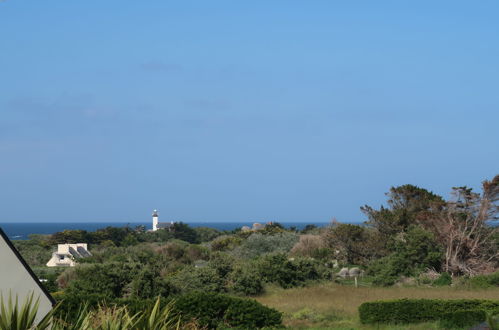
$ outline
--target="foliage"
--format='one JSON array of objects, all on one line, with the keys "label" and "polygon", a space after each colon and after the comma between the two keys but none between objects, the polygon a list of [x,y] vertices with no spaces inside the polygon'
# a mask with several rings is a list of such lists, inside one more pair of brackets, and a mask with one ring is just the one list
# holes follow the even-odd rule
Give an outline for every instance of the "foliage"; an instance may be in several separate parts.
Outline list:
[{"label": "foliage", "polygon": [[400,276],[414,276],[425,269],[430,268],[434,269],[440,266],[442,255],[438,245],[436,243],[432,234],[417,226],[411,226],[406,233],[398,236],[394,244],[394,252],[387,256],[376,260],[372,263],[368,269],[368,274],[375,276],[374,284],[378,285],[386,286],[394,284]]},{"label": "foliage", "polygon": [[3,297],[0,301],[0,330],[23,330],[30,329],[45,330],[49,329],[54,330],[130,330],[134,329],[153,330],[196,329],[195,324],[189,323],[181,323],[180,317],[173,312],[173,303],[171,303],[161,306],[159,297],[150,308],[142,308],[141,312],[133,313],[129,312],[127,307],[114,305],[109,307],[105,305],[100,305],[94,309],[90,309],[87,304],[82,306],[74,316],[70,317],[66,314],[59,312],[57,316],[53,314],[55,310],[58,313],[59,305],[39,322],[35,325],[35,319],[39,306],[39,302],[34,300],[32,294],[20,308],[17,300],[14,303],[9,297],[8,306],[4,306]]},{"label": "foliage", "polygon": [[188,225],[182,222],[175,222],[171,228],[171,232],[173,233],[174,238],[195,244],[200,242],[198,234],[195,230]]},{"label": "foliage", "polygon": [[205,242],[209,242],[218,237],[222,235],[222,232],[216,229],[207,227],[196,227],[194,229],[200,243]]},{"label": "foliage", "polygon": [[432,284],[436,286],[448,286],[452,284],[452,278],[450,274],[446,272],[445,272],[441,274]]},{"label": "foliage", "polygon": [[301,234],[315,234],[319,229],[316,225],[312,224],[308,224],[301,230]]},{"label": "foliage", "polygon": [[443,313],[440,320],[440,326],[445,329],[452,329],[459,328],[476,325],[486,320],[486,312],[482,310],[461,310],[451,312]]},{"label": "foliage", "polygon": [[210,268],[214,269],[220,277],[224,278],[233,270],[235,262],[236,262],[235,258],[230,255],[221,252],[211,253],[210,259],[208,264]]},{"label": "foliage", "polygon": [[389,193],[387,193],[388,198],[388,208],[382,206],[378,211],[366,205],[360,209],[368,216],[368,224],[376,228],[382,237],[384,242],[389,243],[391,238],[401,232],[403,232],[410,226],[416,223],[416,219],[419,214],[426,212],[438,207],[445,202],[443,198],[422,188],[409,184],[391,188]]},{"label": "foliage", "polygon": [[401,299],[399,300],[394,300],[367,302],[362,304],[358,309],[361,322],[365,324],[380,323],[416,323],[420,322],[440,320],[444,313],[450,313],[465,310],[476,310],[493,311],[499,309],[499,301],[471,299],[451,300],[429,299]]},{"label": "foliage", "polygon": [[165,297],[169,296],[177,292],[177,289],[167,280],[161,277],[160,272],[149,266],[146,266],[134,277],[130,285],[131,289],[130,296],[140,298],[150,298],[155,297],[159,295]]},{"label": "foliage", "polygon": [[17,295],[14,300],[10,293],[8,298],[6,298],[7,302],[6,303],[3,296],[0,292],[0,330],[18,330],[35,329],[46,329],[50,324],[51,312],[36,324],[36,319],[39,306],[39,299],[34,300],[34,293],[25,298],[23,303],[19,306],[19,301]]},{"label": "foliage", "polygon": [[494,316],[492,313],[487,313],[486,316],[487,325],[489,326],[490,330],[499,330],[499,315]]},{"label": "foliage", "polygon": [[275,283],[284,288],[287,288],[304,285],[306,281],[324,278],[325,271],[321,271],[320,263],[315,260],[309,259],[290,259],[284,254],[276,254],[274,255],[269,255],[258,261],[257,266],[262,277],[265,281]]},{"label": "foliage", "polygon": [[36,275],[41,281],[41,283],[45,288],[48,292],[54,292],[59,289],[58,284],[58,279],[59,275],[68,269],[64,267],[50,267],[52,268],[44,267],[34,267],[32,269]]},{"label": "foliage", "polygon": [[216,270],[209,267],[199,267],[188,266],[172,276],[168,279],[173,287],[181,293],[186,293],[195,291],[218,292],[225,292],[225,283],[224,279],[220,277]]},{"label": "foliage", "polygon": [[366,265],[375,258],[379,257],[383,250],[376,232],[366,227],[350,224],[337,224],[324,233],[324,240],[330,249],[338,251],[337,258],[346,264]]},{"label": "foliage", "polygon": [[469,283],[472,288],[482,288],[499,287],[499,271],[494,273],[486,275],[480,275],[472,277],[469,279]]},{"label": "foliage", "polygon": [[280,326],[282,322],[282,315],[277,311],[262,305],[257,301],[231,297],[225,295],[213,293],[204,293],[197,292],[182,296],[175,302],[175,309],[181,314],[184,321],[188,321],[195,319],[199,325],[212,329],[216,328],[220,326],[224,328],[231,327],[249,329],[259,329],[265,327],[271,327]]},{"label": "foliage", "polygon": [[331,250],[327,248],[326,243],[323,237],[319,235],[314,235],[306,234],[304,235],[300,235],[299,241],[293,247],[290,252],[292,256],[293,255],[307,257],[323,258],[332,255]]},{"label": "foliage", "polygon": [[139,273],[142,267],[138,264],[130,263],[106,263],[104,264],[94,264],[82,265],[75,268],[75,279],[69,282],[69,286],[66,290],[70,293],[87,294],[98,292],[112,298],[119,298],[125,296],[127,286]]},{"label": "foliage", "polygon": [[499,226],[490,226],[491,222],[497,222],[499,218],[499,174],[490,181],[483,181],[482,186],[482,194],[474,193],[471,188],[463,187],[455,187],[452,192],[453,198],[437,211],[419,215],[418,221],[427,229],[433,232],[439,242],[443,245],[445,254],[444,270],[453,274],[475,275],[488,272],[497,268],[499,261],[499,251],[496,236],[499,231]]},{"label": "foliage", "polygon": [[288,253],[298,240],[298,235],[294,233],[284,232],[280,232],[273,235],[258,233],[252,233],[234,252],[234,254],[243,258],[254,258],[265,254],[276,253]]},{"label": "foliage", "polygon": [[263,281],[258,271],[251,267],[247,266],[243,268],[242,267],[235,269],[230,275],[230,288],[236,293],[244,295],[250,295],[252,296],[260,294],[264,291]]},{"label": "foliage", "polygon": [[48,262],[51,257],[52,253],[52,249],[50,245],[46,243],[46,236],[38,235],[30,235],[30,239],[26,240],[14,240],[13,243],[16,248],[23,257],[28,264],[32,267],[41,266],[45,266],[46,262]]},{"label": "foliage", "polygon": [[243,239],[237,236],[233,235],[223,235],[216,238],[216,239],[211,242],[211,249],[214,251],[225,251],[232,250],[236,247],[240,245],[242,243]]}]

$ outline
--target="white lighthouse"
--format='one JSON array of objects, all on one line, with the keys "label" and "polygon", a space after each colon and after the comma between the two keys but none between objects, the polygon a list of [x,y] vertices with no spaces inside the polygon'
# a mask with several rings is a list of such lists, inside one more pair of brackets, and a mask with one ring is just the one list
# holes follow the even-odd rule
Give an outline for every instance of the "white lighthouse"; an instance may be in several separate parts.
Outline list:
[{"label": "white lighthouse", "polygon": [[158,229],[158,222],[159,224],[158,217],[158,213],[156,209],[155,209],[152,214],[152,229],[153,231],[157,231]]}]

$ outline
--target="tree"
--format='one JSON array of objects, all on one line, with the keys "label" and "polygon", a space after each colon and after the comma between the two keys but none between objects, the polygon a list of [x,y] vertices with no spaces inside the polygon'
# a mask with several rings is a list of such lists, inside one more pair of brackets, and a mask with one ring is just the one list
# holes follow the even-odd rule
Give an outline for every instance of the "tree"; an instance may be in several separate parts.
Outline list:
[{"label": "tree", "polygon": [[197,232],[192,228],[188,225],[182,222],[173,223],[172,230],[174,238],[182,240],[191,243],[195,244],[199,243],[199,238]]},{"label": "tree", "polygon": [[430,232],[426,231],[417,225],[412,225],[405,233],[401,233],[395,238],[394,251],[389,255],[376,260],[371,263],[368,269],[368,273],[375,276],[373,284],[386,286],[394,284],[401,276],[414,276],[428,268],[431,269],[439,270],[441,264],[442,256],[441,250],[438,244],[436,244],[434,235]]},{"label": "tree", "polygon": [[443,198],[425,189],[409,184],[396,187],[392,187],[386,195],[388,196],[388,207],[381,206],[379,211],[367,205],[361,207],[362,212],[367,215],[368,219],[367,224],[377,229],[383,241],[387,243],[387,247],[391,243],[391,239],[397,234],[405,231],[413,224],[417,223],[417,218],[422,214],[431,213],[435,210],[441,209],[445,202]]},{"label": "tree", "polygon": [[383,247],[378,237],[377,232],[369,228],[351,224],[337,224],[330,228],[324,235],[324,239],[327,245],[333,250],[337,251],[337,257],[347,264],[357,264],[364,265],[368,263],[373,259],[382,255]]},{"label": "tree", "polygon": [[499,220],[499,174],[490,181],[484,181],[482,185],[482,194],[474,193],[471,188],[463,187],[455,187],[452,192],[453,198],[438,212],[422,214],[418,217],[419,222],[426,228],[435,234],[439,242],[444,246],[445,256],[444,270],[453,274],[475,275],[481,273],[490,272],[497,268],[499,256],[498,246],[495,238],[499,231],[499,227],[490,225]]}]

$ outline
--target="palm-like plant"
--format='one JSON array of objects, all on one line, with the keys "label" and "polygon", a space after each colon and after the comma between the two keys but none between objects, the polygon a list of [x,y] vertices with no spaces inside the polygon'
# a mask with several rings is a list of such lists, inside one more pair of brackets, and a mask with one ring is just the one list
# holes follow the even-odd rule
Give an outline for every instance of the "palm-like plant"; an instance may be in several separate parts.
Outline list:
[{"label": "palm-like plant", "polygon": [[161,308],[160,299],[158,298],[153,306],[142,312],[131,314],[127,308],[114,306],[110,307],[104,306],[100,306],[95,310],[90,310],[87,305],[83,305],[80,309],[76,318],[70,322],[67,318],[57,318],[53,317],[54,311],[57,307],[40,321],[37,325],[36,322],[36,317],[39,306],[39,300],[30,295],[20,307],[17,296],[14,301],[10,295],[6,305],[0,294],[0,330],[111,330],[170,330],[189,329],[193,330],[198,329],[196,323],[182,324],[180,316],[173,311],[173,301]]},{"label": "palm-like plant", "polygon": [[137,320],[136,325],[137,329],[150,330],[176,330],[180,329],[180,316],[176,315],[173,311],[173,302],[168,303],[165,307],[161,308],[159,296],[151,310],[146,310]]},{"label": "palm-like plant", "polygon": [[17,295],[14,300],[10,292],[6,304],[2,293],[0,293],[0,330],[29,330],[31,329],[44,330],[49,328],[53,311],[46,315],[37,325],[36,319],[40,301],[38,297],[35,301],[33,293],[28,296],[21,306],[19,306],[19,301]]}]

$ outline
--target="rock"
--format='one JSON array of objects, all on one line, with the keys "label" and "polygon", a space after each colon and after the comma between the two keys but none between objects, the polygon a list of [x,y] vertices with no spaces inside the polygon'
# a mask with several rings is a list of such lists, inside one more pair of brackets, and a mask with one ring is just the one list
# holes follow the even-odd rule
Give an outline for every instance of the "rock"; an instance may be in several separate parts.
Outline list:
[{"label": "rock", "polygon": [[264,228],[266,226],[260,223],[254,223],[252,227],[253,230],[259,230]]},{"label": "rock", "polygon": [[242,228],[241,226],[241,231],[245,232],[250,231],[251,231],[251,228],[248,226],[243,226]]},{"label": "rock", "polygon": [[358,267],[354,267],[352,268],[348,271],[348,275],[353,277],[358,276],[360,276],[361,272],[361,271]]},{"label": "rock", "polygon": [[349,275],[349,272],[348,268],[344,267],[346,268],[342,268],[337,274],[339,276],[345,277]]}]

